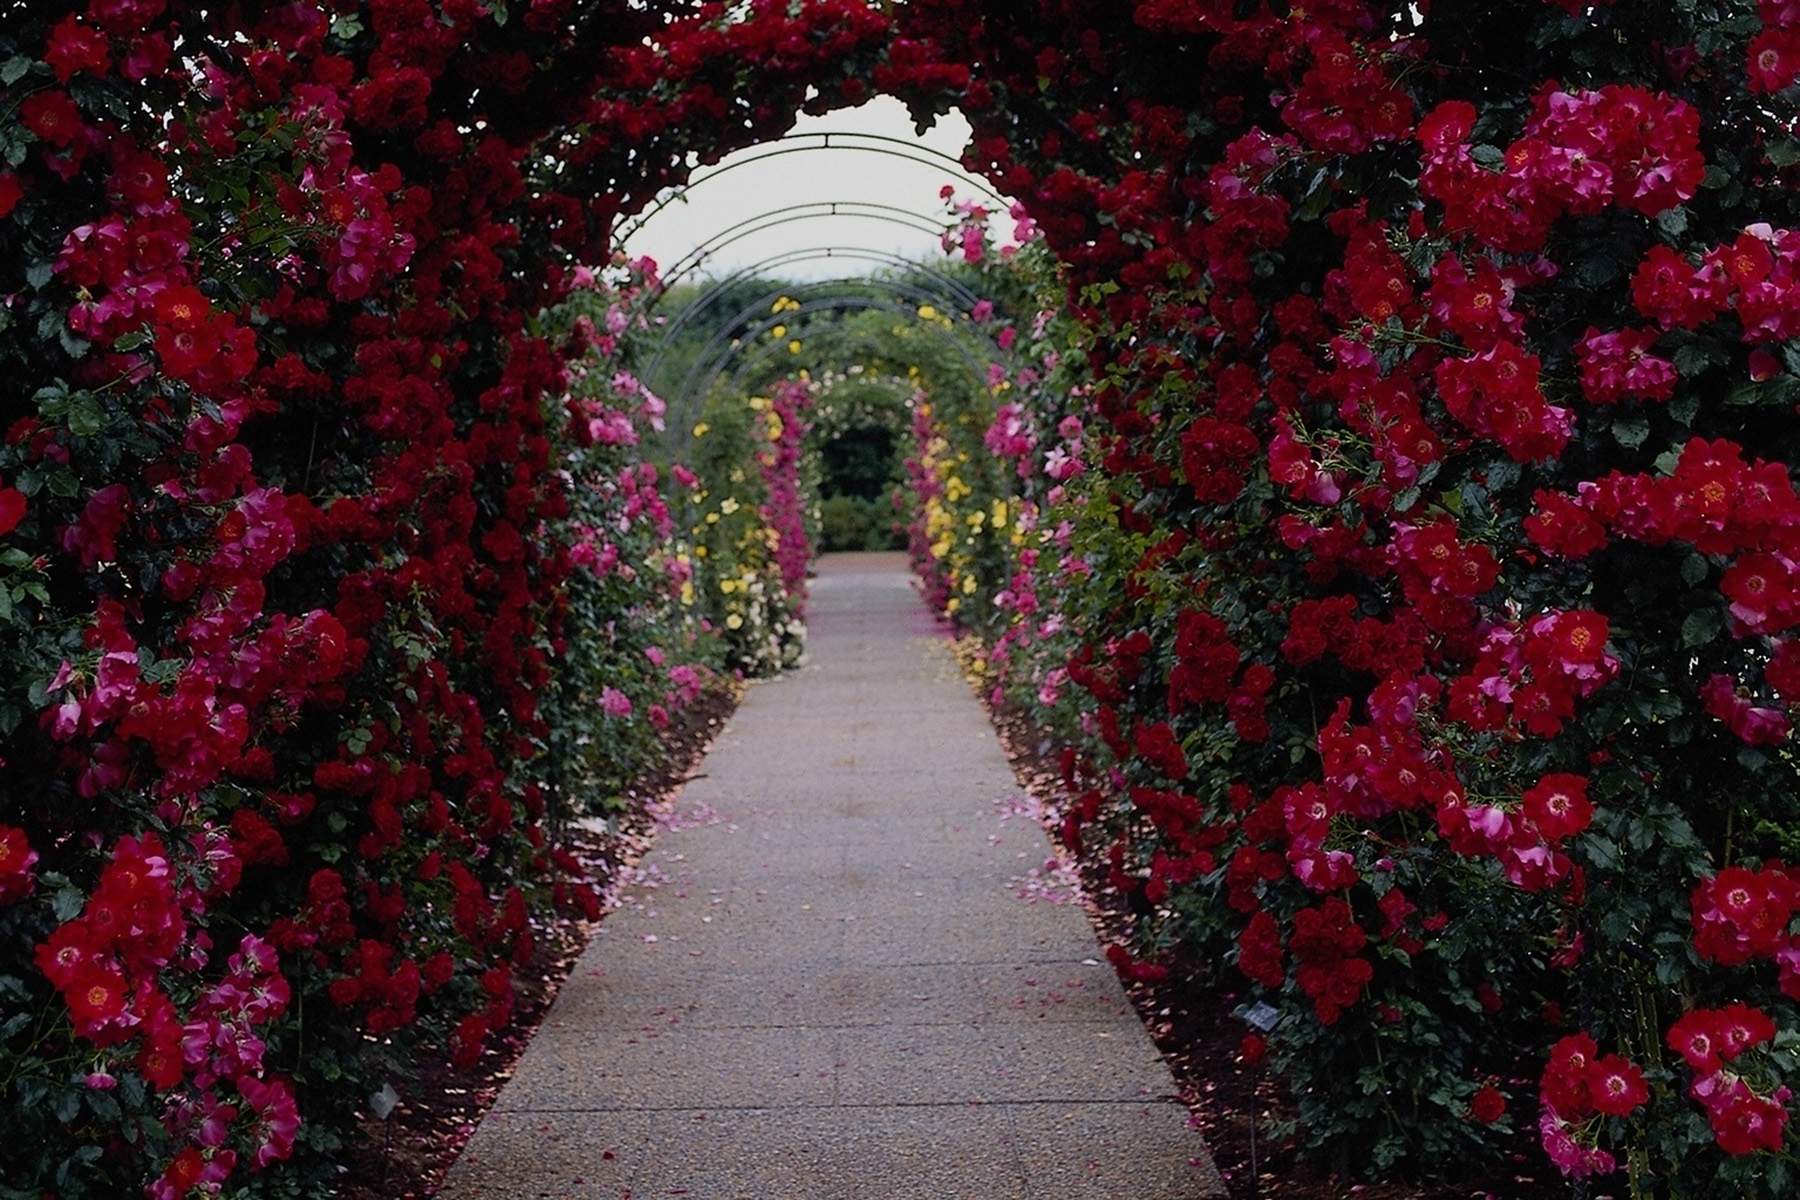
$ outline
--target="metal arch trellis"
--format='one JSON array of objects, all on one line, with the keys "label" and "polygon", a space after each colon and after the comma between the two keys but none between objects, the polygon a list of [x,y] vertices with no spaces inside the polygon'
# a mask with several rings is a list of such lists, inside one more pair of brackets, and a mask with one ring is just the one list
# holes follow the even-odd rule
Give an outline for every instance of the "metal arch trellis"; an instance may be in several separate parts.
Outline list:
[{"label": "metal arch trellis", "polygon": [[[722,347],[709,358],[697,364],[688,376],[688,384],[675,402],[685,410],[701,405],[728,367],[734,355],[743,348],[745,342],[755,343],[781,321],[777,317],[746,330],[745,337]],[[851,295],[819,298],[808,301],[782,315],[786,318],[804,317],[815,313],[833,311],[878,311],[917,319],[916,311],[891,299],[866,295]],[[974,353],[965,353],[966,360],[977,370]],[[948,332],[939,330],[947,338]]]},{"label": "metal arch trellis", "polygon": [[[938,299],[966,313],[980,301],[979,295],[955,277],[927,264],[915,262],[894,251],[837,247],[816,247],[778,253],[748,265],[719,280],[705,293],[686,306],[677,317],[663,328],[654,353],[640,375],[647,382],[657,379],[657,372],[680,331],[734,285],[764,272],[808,262],[828,260],[864,261],[903,269],[943,286],[944,294]],[[643,308],[646,315],[653,311],[667,291],[663,289]]]},{"label": "metal arch trellis", "polygon": [[[915,398],[924,388],[921,380],[901,375],[892,369],[873,368],[857,374],[834,374],[815,379],[814,398],[807,412],[806,438],[811,445],[824,446],[849,430],[874,424],[883,427],[900,443],[910,436]],[[846,354],[866,345],[878,356],[883,352],[879,342],[864,333],[848,341],[843,348]]]},{"label": "metal arch trellis", "polygon": [[[859,246],[825,245],[781,251],[741,267],[715,281],[714,285],[689,307],[704,306],[719,293],[745,277],[751,277],[760,272],[808,261],[839,259],[870,261],[907,269],[929,277],[943,284],[947,291],[971,306],[981,298],[961,280],[925,262],[909,258],[895,250]],[[644,308],[645,313],[653,312],[671,289],[663,284]]]},{"label": "metal arch trellis", "polygon": [[[898,373],[891,367],[875,367],[853,374],[831,374],[813,377],[814,397],[807,410],[805,436],[810,446],[823,446],[850,429],[874,424],[883,427],[899,442],[910,436],[914,399],[924,387],[921,381]],[[863,330],[848,335],[840,328],[833,339],[836,354],[851,355],[865,350],[879,358],[886,350],[881,339]],[[752,358],[745,359],[734,371],[730,386],[735,393],[744,387],[740,379],[768,361],[770,348],[764,347]],[[964,362],[978,388],[986,382],[973,363]]]},{"label": "metal arch trellis", "polygon": [[[670,423],[679,433],[683,454],[691,436],[692,412],[725,369],[734,351],[742,346],[744,339],[740,338],[723,346],[708,359],[703,359],[690,373],[681,395],[672,399],[671,406],[681,415]],[[744,333],[753,340],[785,320],[815,312],[850,309],[887,312],[917,318],[917,311],[877,295],[827,297],[810,300],[776,318],[770,318]],[[948,330],[927,322],[923,327],[955,350],[975,378],[983,378],[985,366],[970,349],[966,341],[955,337]],[[741,366],[735,377],[740,379],[749,368],[770,356],[777,347],[761,347],[757,358]],[[1005,356],[996,346],[996,358]],[[704,381],[705,390],[696,387]]]},{"label": "metal arch trellis", "polygon": [[[932,326],[926,332],[954,349],[973,379],[980,383],[985,382],[985,365],[967,346],[940,327]],[[745,378],[778,354],[784,347],[777,345],[765,345],[757,349],[755,353],[742,359],[732,372],[731,383],[733,389],[741,387]],[[846,347],[863,347],[879,352],[882,344],[870,334],[859,333],[846,343]],[[867,376],[871,383],[889,379],[899,384],[899,377],[891,374]],[[898,309],[881,311],[905,311]]]},{"label": "metal arch trellis", "polygon": [[[931,304],[939,298],[923,289],[899,281],[874,277],[816,281],[803,285],[771,289],[726,321],[701,349],[695,364],[684,380],[676,399],[685,400],[698,395],[694,384],[720,372],[736,346],[748,338],[755,338],[794,317],[825,309],[853,307],[870,308],[917,316],[916,312],[872,302],[876,299],[868,296],[849,296],[802,301],[798,307],[781,314],[767,314],[767,305],[784,296],[792,299],[833,287],[873,287],[912,301],[917,305]],[[753,328],[745,324],[757,313],[765,314],[763,320]],[[996,344],[996,358],[1007,357]],[[956,313],[957,317],[967,321],[966,314]]]},{"label": "metal arch trellis", "polygon": [[949,222],[933,222],[903,207],[867,201],[845,200],[815,200],[777,207],[743,219],[703,240],[661,275],[665,291],[704,263],[709,256],[746,237],[800,221],[842,217],[879,221],[908,228],[940,238],[952,227]]},{"label": "metal arch trellis", "polygon": [[[985,366],[947,330],[933,326],[927,329],[928,336],[936,336],[954,349],[972,378],[979,387],[985,380]],[[759,347],[755,354],[742,360],[733,371],[731,382],[733,390],[742,389],[744,378],[766,364],[785,348],[777,345]],[[878,339],[868,333],[858,333],[846,343],[845,349],[866,348],[880,352],[882,346]],[[880,386],[892,385],[897,391],[905,389],[905,381],[891,374],[870,377],[870,382]],[[684,451],[691,443],[691,428],[683,428],[682,433],[682,447]],[[902,397],[902,405],[908,405],[908,401]]]},{"label": "metal arch trellis", "polygon": [[978,175],[973,174],[956,157],[917,142],[885,135],[844,131],[813,131],[783,135],[666,191],[615,233],[615,244],[622,246],[652,218],[696,188],[741,167],[793,154],[834,150],[872,153],[933,168],[948,167],[958,173],[958,183],[968,184],[1004,209],[1010,202]]}]

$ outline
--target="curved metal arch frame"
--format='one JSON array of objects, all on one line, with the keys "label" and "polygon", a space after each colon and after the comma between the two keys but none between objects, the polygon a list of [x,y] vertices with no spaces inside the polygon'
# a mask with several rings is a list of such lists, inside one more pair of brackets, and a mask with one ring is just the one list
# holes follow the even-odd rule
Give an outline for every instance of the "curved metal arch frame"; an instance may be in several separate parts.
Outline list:
[{"label": "curved metal arch frame", "polygon": [[[976,357],[970,354],[967,347],[958,343],[946,329],[932,328],[929,333],[952,344],[974,381],[979,384],[984,377],[984,370]],[[743,387],[743,378],[756,368],[766,364],[782,347],[776,346],[759,348],[756,355],[743,361],[733,372],[731,385],[734,389]],[[680,432],[679,453],[675,457],[680,458],[692,443],[691,420],[686,419],[694,414],[684,412]],[[871,336],[863,334],[858,336],[858,342],[873,347],[879,346]],[[903,383],[897,376],[886,376],[899,388]]]},{"label": "curved metal arch frame", "polygon": [[[894,397],[897,407],[910,412],[912,395],[919,385],[889,371],[864,377],[868,384],[890,392]],[[766,363],[771,356],[767,349],[759,351],[755,358],[744,360],[733,373],[730,386],[735,390],[743,388],[743,377],[756,367]],[[846,351],[861,346],[879,350],[879,344],[867,334],[859,334],[856,339],[847,344]],[[981,381],[981,373],[971,361],[964,361],[978,386]],[[829,395],[830,389],[824,389],[820,395]],[[957,352],[962,353],[964,348],[959,347]]]},{"label": "curved metal arch frame", "polygon": [[[980,297],[959,280],[929,265],[915,262],[896,252],[853,248],[820,247],[782,252],[746,266],[721,279],[705,293],[687,305],[675,319],[662,329],[656,350],[641,375],[646,380],[654,379],[678,332],[736,283],[757,277],[760,273],[806,262],[843,260],[872,262],[914,271],[942,285],[945,293],[939,298],[949,305],[958,305],[964,313],[980,302]],[[667,292],[665,288],[643,309],[646,315],[655,311],[656,306]],[[805,282],[781,289],[785,292],[805,287]],[[864,278],[873,282],[881,277],[872,275]]]},{"label": "curved metal arch frame", "polygon": [[[790,133],[751,149],[743,157],[731,162],[723,162],[680,185],[669,189],[615,233],[615,244],[621,246],[661,211],[696,188],[741,167],[793,154],[835,150],[873,153],[931,168],[949,167],[959,175],[959,182],[972,183],[975,189],[1001,207],[1008,207],[1010,202],[981,177],[971,172],[957,158],[919,143],[885,135],[843,131],[814,131],[805,133]],[[818,138],[818,145],[793,144]]]},{"label": "curved metal arch frame", "polygon": [[[980,383],[985,377],[985,366],[977,355],[971,353],[968,346],[954,337],[948,330],[934,326],[927,330],[927,334],[938,338],[953,348],[973,379]],[[758,347],[754,355],[744,358],[732,372],[731,383],[734,388],[742,386],[743,381],[755,368],[765,364],[784,347],[776,345]],[[859,334],[853,344],[879,349],[879,344],[871,335]],[[885,374],[875,378],[890,378],[898,382],[899,377]],[[869,309],[868,311],[891,311],[904,312],[904,310]],[[724,374],[722,366],[714,377]]]},{"label": "curved metal arch frame", "polygon": [[[768,314],[754,327],[744,323],[773,300],[785,296],[795,298],[830,287],[873,286],[900,297],[927,304],[939,299],[930,293],[895,280],[863,277],[817,281],[801,286],[772,289],[741,310],[721,326],[701,349],[695,365],[684,379],[678,394],[682,400],[695,395],[694,383],[723,369],[722,364],[729,359],[736,343],[759,336],[778,325],[786,324],[790,315],[802,316],[810,312],[851,307],[878,309],[904,314],[908,311],[899,307],[872,303],[873,297],[850,296],[802,301],[798,309],[791,309],[785,314]],[[995,344],[996,359],[1007,357]],[[958,316],[967,322],[966,313]],[[916,311],[907,315],[918,317]]]},{"label": "curved metal arch frame", "polygon": [[[872,370],[858,375],[845,374],[835,379],[829,384],[820,384],[820,395],[828,396],[835,387],[853,384],[874,388],[910,393],[920,387],[917,383],[899,374],[885,370]],[[847,344],[845,348],[850,349],[867,346],[879,352],[880,347],[869,336],[859,334],[855,340]],[[734,372],[734,382],[738,377],[738,373]]]},{"label": "curved metal arch frame", "polygon": [[[836,259],[861,260],[915,270],[944,284],[948,291],[971,306],[981,298],[962,281],[928,263],[909,258],[898,251],[873,247],[826,245],[781,251],[739,268],[717,280],[709,290],[695,301],[694,305],[705,305],[718,293],[738,281],[764,271],[802,262]],[[659,288],[644,309],[646,313],[653,312],[671,289],[665,284]]]},{"label": "curved metal arch frame", "polygon": [[673,265],[662,277],[665,290],[702,265],[709,256],[746,237],[798,221],[843,217],[874,220],[909,228],[941,238],[952,226],[949,222],[933,223],[907,209],[875,202],[838,200],[830,201],[819,200],[778,207],[743,219],[703,240]]},{"label": "curved metal arch frame", "polygon": [[[694,411],[722,375],[732,355],[742,344],[741,337],[736,345],[726,345],[721,353],[716,354],[703,373],[698,364],[688,377],[691,382],[704,385],[704,389],[685,388],[681,395],[670,400],[671,417],[670,426],[679,431],[681,451],[674,456],[682,457],[691,441]],[[814,312],[850,309],[885,312],[917,319],[917,312],[886,298],[870,296],[843,296],[817,299],[804,303],[799,310],[790,310],[789,316]],[[928,323],[921,326],[928,334],[946,342],[959,354],[973,379],[984,379],[986,366],[971,349],[966,340],[955,337],[948,329]],[[753,366],[761,364],[783,347],[772,345],[760,348],[756,356],[742,364],[734,374],[734,380],[740,380]],[[755,337],[782,322],[769,319],[759,329],[746,331],[746,336]],[[1006,357],[1003,351],[996,357]]]}]

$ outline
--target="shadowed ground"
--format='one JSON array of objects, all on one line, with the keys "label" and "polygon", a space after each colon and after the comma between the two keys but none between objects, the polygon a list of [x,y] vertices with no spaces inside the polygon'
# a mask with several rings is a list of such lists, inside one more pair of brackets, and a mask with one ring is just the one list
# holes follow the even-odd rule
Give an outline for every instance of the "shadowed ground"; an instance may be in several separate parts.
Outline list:
[{"label": "shadowed ground", "polygon": [[722,1200],[1178,1200],[1223,1194],[1200,1137],[1188,1129],[1169,1074],[1126,999],[1080,907],[1021,899],[1019,882],[1051,853],[1042,828],[1015,803],[1019,789],[995,735],[910,586],[903,555],[828,555],[813,589],[808,667],[753,688],[688,787],[635,886],[575,967],[513,1078],[457,1163],[442,1195],[459,1200],[539,1197]]}]

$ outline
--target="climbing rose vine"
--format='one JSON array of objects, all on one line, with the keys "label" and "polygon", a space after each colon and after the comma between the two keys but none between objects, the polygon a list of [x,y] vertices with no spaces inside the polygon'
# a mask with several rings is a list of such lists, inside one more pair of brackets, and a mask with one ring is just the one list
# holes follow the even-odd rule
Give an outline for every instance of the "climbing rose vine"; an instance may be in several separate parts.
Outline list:
[{"label": "climbing rose vine", "polygon": [[[995,693],[1062,738],[1061,837],[1095,862],[1138,916],[1135,938],[1112,955],[1128,980],[1179,978],[1275,1005],[1280,1021],[1245,1044],[1288,1082],[1304,1144],[1350,1169],[1440,1172],[1473,1156],[1500,1163],[1527,1141],[1567,1177],[1629,1175],[1638,1191],[1775,1196],[1794,1186],[1787,1157],[1800,997],[1791,711],[1796,694],[1795,334],[1795,6],[1783,4],[1274,6],[1157,2],[1133,6],[1134,30],[1088,15],[1080,34],[1035,44],[992,36],[983,79],[999,95],[1035,76],[1062,123],[1041,164],[976,117],[976,156],[1024,200],[1060,267],[1067,303],[1044,323],[1017,307],[1032,362],[974,423],[918,408],[915,547],[927,598],[984,639]],[[1187,92],[1159,85],[1157,36],[1208,68]],[[946,247],[983,270],[990,294],[1021,291],[993,255],[954,236]],[[961,467],[982,451],[1019,465],[997,476]]]},{"label": "climbing rose vine", "polygon": [[[644,328],[636,299],[654,280],[604,255],[608,217],[525,177],[555,135],[547,92],[588,88],[598,125],[631,124],[654,108],[629,79],[737,54],[716,14],[684,23],[647,63],[628,63],[657,19],[551,4],[512,14],[488,3],[205,6],[162,0],[99,0],[18,8],[0,27],[0,353],[12,374],[0,456],[0,1120],[0,1193],[75,1197],[332,1194],[369,1097],[437,1058],[471,1065],[514,1012],[513,980],[552,904],[596,916],[600,898],[556,835],[572,810],[602,810],[660,748],[655,733],[735,660],[692,599],[717,585],[710,568],[670,553],[669,479],[636,448],[661,425],[661,405],[620,366]],[[742,25],[776,48],[847,18],[840,7]]]}]

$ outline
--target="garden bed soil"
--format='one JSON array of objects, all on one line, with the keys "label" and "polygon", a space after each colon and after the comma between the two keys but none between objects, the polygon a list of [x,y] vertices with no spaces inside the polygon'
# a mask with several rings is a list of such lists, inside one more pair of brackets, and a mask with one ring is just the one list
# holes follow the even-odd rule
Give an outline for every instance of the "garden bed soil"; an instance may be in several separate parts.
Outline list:
[{"label": "garden bed soil", "polygon": [[[498,1095],[600,922],[560,915],[537,926],[538,949],[530,963],[515,969],[516,1005],[513,1023],[493,1036],[478,1065],[466,1070],[454,1068],[445,1056],[404,1087],[399,1102],[385,1122],[367,1113],[360,1129],[360,1142],[344,1154],[349,1167],[337,1194],[344,1200],[424,1200],[435,1195],[447,1172]],[[584,863],[593,879],[605,881],[637,863],[649,849],[656,829],[652,808],[671,797],[688,779],[743,694],[741,684],[722,678],[698,700],[676,716],[664,734],[665,750],[655,771],[629,788],[615,830],[603,831],[591,824],[573,823],[565,835],[568,848]]]},{"label": "garden bed soil", "polygon": [[[1295,1137],[1274,1138],[1271,1131],[1295,1123],[1295,1106],[1265,1069],[1242,1063],[1238,1050],[1248,1028],[1233,1012],[1242,997],[1230,990],[1192,988],[1174,976],[1161,984],[1126,983],[1126,990],[1176,1078],[1197,1130],[1203,1135],[1233,1200],[1567,1200],[1570,1187],[1544,1159],[1535,1142],[1535,1123],[1524,1120],[1512,1172],[1472,1177],[1456,1183],[1359,1182],[1300,1157]],[[978,683],[973,686],[997,730],[1017,777],[1046,813],[1062,795],[1056,744],[1024,715],[993,703],[987,689]],[[1077,860],[1086,908],[1104,943],[1128,941],[1132,919],[1122,897],[1108,885],[1104,865],[1090,857]],[[956,652],[968,679],[979,678],[971,664],[984,653],[975,638],[957,639]],[[1254,1119],[1256,1170],[1251,1166],[1251,1133]]]}]

